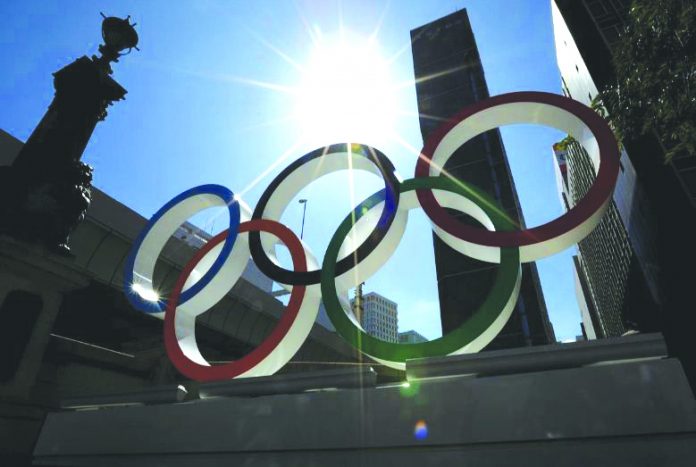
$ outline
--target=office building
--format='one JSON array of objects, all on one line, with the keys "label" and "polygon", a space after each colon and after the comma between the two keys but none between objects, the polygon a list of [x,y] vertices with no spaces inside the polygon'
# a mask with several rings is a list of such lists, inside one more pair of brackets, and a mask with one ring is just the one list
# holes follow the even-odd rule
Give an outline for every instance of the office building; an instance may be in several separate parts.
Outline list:
[{"label": "office building", "polygon": [[[696,262],[696,245],[693,241],[696,236],[696,158],[684,151],[669,162],[665,162],[665,147],[655,133],[645,133],[623,141],[625,152],[622,157],[623,174],[629,174],[629,180],[635,176],[636,186],[616,187],[630,196],[614,197],[638,261],[642,264],[651,294],[660,304],[658,315],[638,324],[640,330],[659,330],[664,334],[671,355],[679,358],[690,381],[692,390],[696,391],[696,354],[693,350],[693,331],[696,327],[696,316],[693,312],[693,276],[687,273],[688,265]],[[617,46],[620,32],[630,21],[630,2],[626,0],[554,0],[551,5],[556,48],[565,92],[574,99],[587,103],[595,96],[596,91],[616,83],[617,78],[612,59],[612,48]],[[623,208],[620,199],[626,203]]]},{"label": "office building", "polygon": [[[649,240],[651,231],[647,224],[644,231],[635,230],[631,239],[625,224],[628,212],[622,216],[619,208],[633,205],[632,199],[639,191],[632,166],[624,154],[615,197],[598,226],[584,239],[578,243],[578,254],[573,258],[576,278],[576,292],[581,313],[583,333],[587,338],[616,337],[633,330],[652,328],[657,328],[655,321],[659,315],[659,302],[656,284],[646,272],[648,264],[636,254],[635,244]],[[570,141],[563,145],[554,145],[554,158],[557,178],[564,209],[568,210],[573,207],[582,199],[593,183],[595,174],[592,163],[588,155],[577,142]],[[625,190],[625,186],[632,186],[633,190]]]},{"label": "office building", "polygon": [[[596,229],[585,239],[578,243],[577,272],[597,337],[609,337],[619,335],[631,329],[646,331],[660,330],[661,297],[654,209],[649,201],[629,153],[622,146],[619,174],[612,204]],[[564,95],[590,106],[598,94],[598,89],[610,79],[611,47],[617,41],[619,32],[625,25],[628,2],[591,2],[583,6],[581,2],[575,2],[568,14],[577,20],[580,14],[593,15],[592,25],[596,24],[594,50],[582,54],[573,34],[556,3],[552,4],[552,12],[557,59]],[[585,194],[595,179],[595,171],[587,154],[578,143],[570,140],[562,148],[556,147],[556,163],[562,153],[565,160],[565,168],[560,182],[564,208],[573,207]],[[588,40],[593,28],[585,28],[581,43]]]},{"label": "office building", "polygon": [[[362,307],[360,321],[363,328],[367,333],[386,342],[399,343],[398,324],[398,304],[375,292],[373,292],[361,295],[362,303]],[[355,310],[355,300],[353,300],[353,307]]]},{"label": "office building", "polygon": [[416,343],[425,342],[429,340],[423,336],[415,330],[410,330],[408,331],[402,332],[398,334],[399,342],[402,343],[412,344]]},{"label": "office building", "polygon": [[[421,132],[424,140],[442,123],[468,105],[489,97],[481,61],[466,10],[461,10],[411,31],[413,57]],[[459,326],[483,301],[493,282],[497,266],[469,258],[454,251],[434,235],[434,249],[443,334],[447,333]],[[472,183],[492,195],[510,216],[524,226],[524,222],[500,133],[497,128],[477,136],[458,149],[443,169],[463,181]],[[524,264],[520,297],[511,317],[502,331],[486,349],[516,347],[552,343],[555,339],[543,297],[535,264]]]}]

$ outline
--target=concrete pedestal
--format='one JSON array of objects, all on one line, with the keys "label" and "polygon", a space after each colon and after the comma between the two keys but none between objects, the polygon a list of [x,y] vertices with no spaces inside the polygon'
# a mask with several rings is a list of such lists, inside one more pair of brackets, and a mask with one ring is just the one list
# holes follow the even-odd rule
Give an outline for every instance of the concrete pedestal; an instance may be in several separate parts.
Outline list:
[{"label": "concrete pedestal", "polygon": [[[0,237],[0,304],[2,312],[0,326],[6,326],[3,333],[7,342],[15,331],[27,336],[12,343],[12,351],[0,356],[3,360],[3,376],[0,381],[0,459],[12,459],[12,463],[2,465],[20,465],[21,459],[29,459],[46,411],[45,402],[34,398],[33,390],[53,325],[65,292],[87,285],[86,280],[71,267],[70,260],[47,253],[44,248],[19,242],[6,237]],[[18,294],[30,298],[37,308],[32,310],[20,307],[14,309],[7,304]],[[18,317],[26,329],[20,331],[11,328],[13,322],[17,321],[15,313],[32,313],[32,317]]]},{"label": "concrete pedestal", "polygon": [[[664,345],[653,345],[653,352],[646,352],[644,335],[642,344],[631,338],[585,343],[570,349],[585,363],[575,364],[563,346],[546,346],[547,360],[556,348],[564,363],[530,371],[528,353],[539,352],[538,348],[505,351],[509,361],[528,362],[517,367],[507,364],[503,375],[479,362],[475,374],[414,378],[407,383],[362,389],[310,390],[302,393],[251,397],[224,397],[173,404],[53,413],[48,415],[35,451],[35,465],[168,466],[191,465],[376,466],[393,465],[550,466],[567,465],[656,466],[696,466],[696,404],[677,359],[662,358]],[[494,362],[494,368],[502,368],[493,351],[466,357],[469,371],[472,360],[481,359]],[[608,359],[592,358],[586,363],[594,345],[608,354]],[[621,345],[639,350],[619,352]],[[413,430],[425,423],[427,433]]]}]

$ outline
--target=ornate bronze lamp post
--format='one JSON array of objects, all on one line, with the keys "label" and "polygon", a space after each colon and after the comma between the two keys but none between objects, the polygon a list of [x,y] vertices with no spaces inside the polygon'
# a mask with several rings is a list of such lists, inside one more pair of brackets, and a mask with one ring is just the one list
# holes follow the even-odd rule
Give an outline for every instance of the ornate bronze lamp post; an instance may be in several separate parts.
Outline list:
[{"label": "ornate bronze lamp post", "polygon": [[111,77],[111,62],[117,62],[118,58],[137,46],[138,36],[129,18],[104,17],[101,34],[105,43],[99,46],[100,56],[83,56],[54,74],[55,96],[46,113],[10,167],[0,167],[0,232],[22,240],[41,244],[60,253],[69,253],[68,238],[71,231],[83,220],[91,199],[92,167],[79,161],[97,123],[107,116],[106,108],[114,102],[124,98],[126,90]]}]

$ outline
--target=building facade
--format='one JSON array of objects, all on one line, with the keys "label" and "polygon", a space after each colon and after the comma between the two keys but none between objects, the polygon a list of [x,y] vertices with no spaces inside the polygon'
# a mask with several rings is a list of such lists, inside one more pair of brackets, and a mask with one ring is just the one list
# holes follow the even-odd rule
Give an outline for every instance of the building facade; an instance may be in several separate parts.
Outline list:
[{"label": "building facade", "polygon": [[[421,132],[424,140],[442,123],[468,105],[489,97],[483,69],[473,33],[466,10],[461,10],[411,31],[413,57]],[[457,328],[482,303],[492,284],[497,266],[472,259],[457,253],[434,235],[434,249],[443,334]],[[496,128],[477,136],[458,149],[445,166],[445,170],[459,179],[472,183],[492,195],[510,216],[524,228],[524,222],[500,133]],[[523,264],[523,276],[519,301],[510,319],[502,331],[487,348],[505,348],[552,343],[555,339],[541,290],[535,263]],[[460,213],[460,219],[466,222],[471,219]]]},{"label": "building facade", "polygon": [[400,343],[414,344],[415,343],[427,342],[429,340],[423,336],[415,330],[410,330],[408,331],[402,332],[398,334],[399,342]]},{"label": "building facade", "polygon": [[[628,219],[622,218],[638,260],[643,263],[651,293],[660,303],[659,315],[649,320],[645,325],[639,322],[639,328],[649,330],[654,324],[664,335],[671,355],[679,357],[692,388],[696,393],[696,355],[693,344],[693,330],[696,326],[696,316],[693,312],[693,275],[686,273],[685,265],[696,263],[696,244],[692,241],[696,236],[696,157],[685,152],[665,163],[665,147],[655,133],[646,133],[621,142],[627,150],[621,159],[623,172],[641,183],[632,186],[617,186],[617,191],[626,191],[634,195],[622,197],[628,203],[623,207],[614,196],[620,216],[630,212]],[[596,94],[596,90],[615,84],[617,79],[612,59],[612,48],[616,46],[621,31],[630,21],[629,14],[631,2],[627,0],[553,0],[551,6],[556,47],[564,88],[571,98],[588,103]],[[657,294],[653,291],[651,283],[656,284]],[[646,212],[651,212],[650,216],[642,215]]]},{"label": "building facade", "polygon": [[[660,330],[661,301],[658,275],[659,271],[656,244],[654,214],[632,161],[626,150],[622,146],[619,173],[613,201],[599,225],[590,235],[578,244],[579,253],[576,260],[577,274],[585,295],[581,300],[585,302],[591,320],[584,319],[583,325],[586,330],[591,326],[596,337],[613,337],[632,329],[651,331]],[[560,10],[554,4],[552,10],[557,59],[562,79],[562,88],[565,95],[591,107],[598,93],[598,87]],[[565,209],[571,208],[583,197],[594,181],[595,171],[588,155],[578,143],[569,139],[563,148],[554,148],[563,201]],[[624,2],[589,2],[587,12],[593,11],[603,45],[608,49],[618,40],[618,33],[625,25]]]},{"label": "building facade", "polygon": [[375,292],[371,292],[366,294],[362,295],[362,307],[360,321],[363,328],[367,333],[383,341],[395,343],[399,343],[398,324],[398,304]]},{"label": "building facade", "polygon": [[[649,243],[652,231],[646,224],[643,231],[633,229],[633,239],[629,234],[625,221],[628,213],[622,211],[625,206],[633,206],[638,200],[633,198],[636,192],[617,189],[612,202],[598,226],[584,239],[578,243],[578,254],[574,258],[577,297],[582,319],[583,334],[588,338],[616,337],[632,330],[655,330],[660,328],[656,322],[659,316],[659,299],[656,282],[648,269],[655,261],[650,262],[637,254],[634,245]],[[562,202],[565,210],[572,208],[585,196],[595,179],[595,172],[589,156],[578,143],[571,141],[562,147],[554,145],[554,158]],[[634,171],[626,169],[624,163],[631,164],[624,154],[618,185],[620,187],[627,185]],[[633,176],[633,187],[638,183]],[[647,209],[639,205],[636,209]],[[642,212],[647,219],[648,213]]]}]

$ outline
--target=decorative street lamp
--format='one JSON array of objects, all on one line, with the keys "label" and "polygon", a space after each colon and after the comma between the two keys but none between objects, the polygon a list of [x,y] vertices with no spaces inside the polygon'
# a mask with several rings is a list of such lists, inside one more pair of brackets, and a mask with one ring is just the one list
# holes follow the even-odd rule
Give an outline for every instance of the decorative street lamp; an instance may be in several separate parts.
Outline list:
[{"label": "decorative street lamp", "polygon": [[42,244],[55,252],[69,254],[68,237],[72,230],[83,220],[91,199],[92,168],[80,160],[96,124],[107,116],[106,108],[114,102],[123,99],[127,91],[111,77],[111,64],[137,46],[138,36],[129,18],[106,17],[102,13],[102,35],[104,42],[98,49],[102,56],[82,57],[54,73],[55,96],[46,113],[21,150],[11,167],[0,167],[0,234],[8,234],[18,239]]}]

